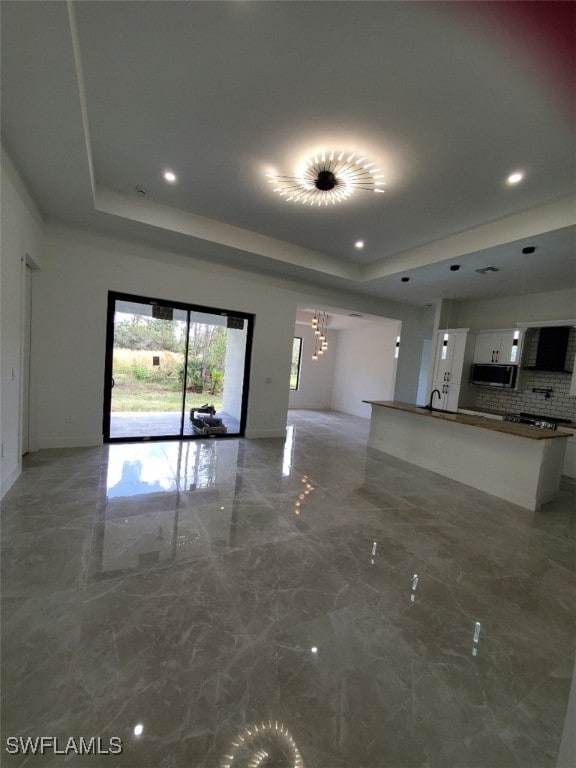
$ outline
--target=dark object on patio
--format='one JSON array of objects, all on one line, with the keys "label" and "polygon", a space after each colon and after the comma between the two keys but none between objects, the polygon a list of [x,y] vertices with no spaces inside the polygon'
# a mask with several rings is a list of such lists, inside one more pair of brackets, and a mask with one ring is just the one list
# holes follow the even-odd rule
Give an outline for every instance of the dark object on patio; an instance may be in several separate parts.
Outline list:
[{"label": "dark object on patio", "polygon": [[191,409],[190,413],[190,417],[191,421],[195,416],[195,413],[200,414],[207,414],[210,416],[215,416],[216,410],[213,405],[206,403],[206,404]]},{"label": "dark object on patio", "polygon": [[205,405],[191,409],[190,414],[190,419],[194,433],[209,436],[227,434],[227,429],[221,419],[214,416],[216,412],[214,406],[205,403]]}]

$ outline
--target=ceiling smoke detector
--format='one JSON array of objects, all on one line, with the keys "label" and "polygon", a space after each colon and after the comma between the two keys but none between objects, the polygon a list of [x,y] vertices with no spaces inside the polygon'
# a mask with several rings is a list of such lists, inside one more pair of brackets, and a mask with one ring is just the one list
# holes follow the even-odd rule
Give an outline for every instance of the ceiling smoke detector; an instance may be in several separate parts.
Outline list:
[{"label": "ceiling smoke detector", "polygon": [[497,272],[500,270],[497,268],[492,266],[488,266],[488,267],[477,269],[475,271],[480,274],[486,274],[492,272]]}]

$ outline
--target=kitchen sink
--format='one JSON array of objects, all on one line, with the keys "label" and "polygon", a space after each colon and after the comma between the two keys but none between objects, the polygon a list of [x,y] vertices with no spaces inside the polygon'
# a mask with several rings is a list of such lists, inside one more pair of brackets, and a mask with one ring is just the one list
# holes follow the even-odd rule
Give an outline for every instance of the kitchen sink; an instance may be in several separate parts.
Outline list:
[{"label": "kitchen sink", "polygon": [[417,406],[417,408],[429,411],[433,413],[446,414],[450,414],[454,415],[458,413],[457,412],[441,409],[437,409],[435,408],[429,409],[428,406]]}]

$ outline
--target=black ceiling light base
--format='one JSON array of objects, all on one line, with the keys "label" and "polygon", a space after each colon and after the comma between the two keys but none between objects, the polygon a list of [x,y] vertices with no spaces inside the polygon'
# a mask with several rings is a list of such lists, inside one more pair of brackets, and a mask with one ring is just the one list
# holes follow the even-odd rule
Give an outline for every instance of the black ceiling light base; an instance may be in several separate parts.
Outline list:
[{"label": "black ceiling light base", "polygon": [[333,189],[337,185],[337,181],[336,177],[332,171],[324,170],[319,172],[317,177],[315,181],[315,185],[318,190],[325,191],[329,191]]},{"label": "black ceiling light base", "polygon": [[367,163],[367,158],[342,150],[331,149],[322,151],[300,162],[296,168],[295,175],[281,175],[273,171],[267,173],[268,181],[275,185],[273,190],[285,198],[285,202],[306,203],[312,205],[324,206],[343,202],[357,191],[365,191],[383,194],[385,185],[382,172],[372,163]]}]

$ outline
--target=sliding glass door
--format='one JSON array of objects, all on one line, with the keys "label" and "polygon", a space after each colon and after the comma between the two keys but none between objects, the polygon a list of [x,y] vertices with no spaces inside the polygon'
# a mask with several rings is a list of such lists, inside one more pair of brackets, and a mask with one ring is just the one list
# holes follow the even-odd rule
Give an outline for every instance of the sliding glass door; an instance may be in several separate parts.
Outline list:
[{"label": "sliding glass door", "polygon": [[253,316],[242,313],[157,300],[110,292],[109,296],[108,315],[105,395],[103,427],[105,441],[124,441],[194,437],[239,436],[244,432],[247,398],[248,369]]}]

